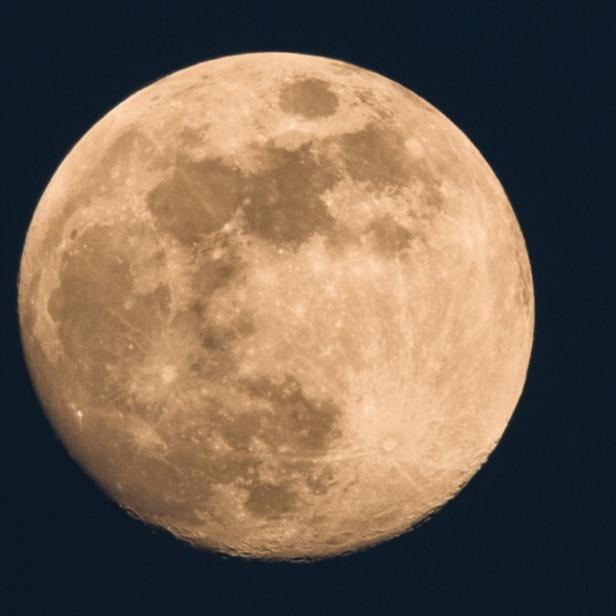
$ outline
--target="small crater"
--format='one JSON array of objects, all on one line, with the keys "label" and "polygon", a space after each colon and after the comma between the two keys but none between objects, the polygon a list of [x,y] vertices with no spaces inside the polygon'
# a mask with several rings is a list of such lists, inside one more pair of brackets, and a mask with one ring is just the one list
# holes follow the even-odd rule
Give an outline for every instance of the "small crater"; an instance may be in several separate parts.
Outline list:
[{"label": "small crater", "polygon": [[321,79],[313,78],[307,78],[292,82],[281,89],[279,97],[279,104],[281,109],[288,113],[299,115],[307,119],[311,119],[330,116],[335,113],[339,105],[338,98],[335,93],[331,91],[327,82]]},{"label": "small crater", "polygon": [[405,140],[405,146],[408,152],[415,158],[421,157],[425,155],[425,147],[419,139],[412,137],[410,137]]},{"label": "small crater", "polygon": [[387,453],[391,452],[397,448],[399,444],[397,439],[391,436],[384,439],[381,444],[382,449]]},{"label": "small crater", "polygon": [[162,382],[165,384],[169,384],[176,380],[178,374],[175,366],[171,365],[167,365],[162,368],[161,373]]}]

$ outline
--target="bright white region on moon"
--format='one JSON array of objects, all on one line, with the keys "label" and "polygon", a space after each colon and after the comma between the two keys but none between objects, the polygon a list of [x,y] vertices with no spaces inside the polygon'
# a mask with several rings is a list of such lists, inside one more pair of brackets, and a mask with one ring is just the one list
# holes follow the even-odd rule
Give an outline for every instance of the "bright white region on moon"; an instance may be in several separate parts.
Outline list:
[{"label": "bright white region on moon", "polygon": [[19,286],[20,325],[28,366],[45,412],[68,451],[105,491],[131,513],[195,545],[247,557],[293,560],[332,556],[374,544],[408,530],[453,497],[476,472],[499,441],[521,394],[529,361],[534,323],[534,300],[528,256],[517,221],[501,185],[472,143],[445,117],[420,97],[380,75],[336,60],[296,54],[260,53],[227,57],[186,68],[144,88],[113,109],[76,144],[55,173],[36,209],[24,247]]}]

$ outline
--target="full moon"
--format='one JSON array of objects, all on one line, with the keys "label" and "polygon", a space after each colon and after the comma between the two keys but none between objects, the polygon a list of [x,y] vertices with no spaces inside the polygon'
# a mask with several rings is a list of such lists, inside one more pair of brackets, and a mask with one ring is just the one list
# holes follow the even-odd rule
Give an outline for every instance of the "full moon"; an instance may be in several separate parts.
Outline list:
[{"label": "full moon", "polygon": [[19,317],[26,360],[44,412],[70,454],[110,497],[139,519],[165,529],[195,546],[252,558],[288,560],[317,559],[357,550],[403,533],[441,507],[470,480],[497,444],[521,395],[530,356],[534,324],[534,300],[530,267],[524,239],[502,186],[476,148],[456,126],[422,98],[383,76],[338,60],[291,53],[251,53],[221,58],[175,72],[130,96],[95,124],[65,157],[40,199],[26,238],[19,279]]}]

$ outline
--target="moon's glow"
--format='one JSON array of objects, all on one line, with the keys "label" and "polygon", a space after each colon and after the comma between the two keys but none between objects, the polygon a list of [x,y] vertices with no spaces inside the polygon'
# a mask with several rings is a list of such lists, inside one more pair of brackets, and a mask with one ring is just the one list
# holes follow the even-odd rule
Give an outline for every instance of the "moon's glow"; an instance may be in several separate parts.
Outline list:
[{"label": "moon's glow", "polygon": [[20,277],[20,318],[27,361],[47,415],[70,452],[110,495],[136,515],[200,546],[261,558],[317,558],[360,548],[405,531],[447,501],[471,478],[498,442],[522,391],[532,340],[534,309],[530,270],[523,238],[501,185],[472,144],[451,122],[421,98],[383,77],[339,61],[295,54],[246,54],[200,64],[174,74],[136,93],[98,122],[71,151],[53,177],[38,206],[27,237]]}]

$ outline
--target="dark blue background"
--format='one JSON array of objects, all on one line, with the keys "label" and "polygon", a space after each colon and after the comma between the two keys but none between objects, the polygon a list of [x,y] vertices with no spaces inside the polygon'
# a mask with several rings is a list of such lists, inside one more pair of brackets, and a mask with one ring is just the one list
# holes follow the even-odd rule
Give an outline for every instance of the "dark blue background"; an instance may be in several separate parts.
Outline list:
[{"label": "dark blue background", "polygon": [[[615,614],[614,473],[614,356],[609,340],[615,301],[608,289],[613,277],[615,151],[614,144],[615,10],[596,2],[329,3],[297,2],[272,4],[217,1],[218,9],[202,1],[180,8],[179,3],[13,3],[0,9],[2,64],[2,246],[2,397],[2,561],[0,610],[5,614],[86,615],[221,614],[445,614],[450,615]],[[412,533],[362,553],[309,565],[259,564],[199,552],[128,517],[93,484],[68,457],[41,413],[22,360],[16,316],[16,276],[24,235],[41,192],[70,147],[102,115],[134,91],[176,69],[226,54],[267,50],[295,51],[336,57],[382,73],[421,94],[463,129],[489,161],[508,193],[526,238],[533,268],[537,308],[535,345],[524,395],[500,446],[467,488],[440,513]]]}]

